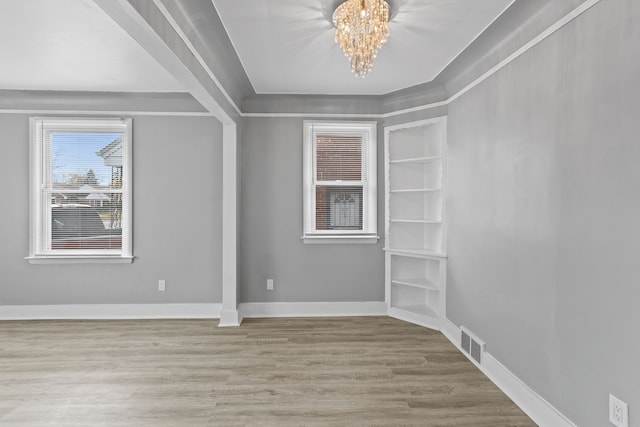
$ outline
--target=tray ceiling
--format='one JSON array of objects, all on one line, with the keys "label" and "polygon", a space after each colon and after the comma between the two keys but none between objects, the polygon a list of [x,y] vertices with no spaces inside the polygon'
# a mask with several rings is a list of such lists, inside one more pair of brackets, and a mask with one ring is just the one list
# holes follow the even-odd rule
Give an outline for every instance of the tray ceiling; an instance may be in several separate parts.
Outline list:
[{"label": "tray ceiling", "polygon": [[431,81],[505,10],[514,0],[390,0],[393,15],[389,25],[390,39],[381,49],[372,71],[364,79],[351,75],[348,61],[334,41],[334,28],[330,17],[337,2],[333,0],[212,0],[256,93],[301,94],[362,94],[379,95]]}]

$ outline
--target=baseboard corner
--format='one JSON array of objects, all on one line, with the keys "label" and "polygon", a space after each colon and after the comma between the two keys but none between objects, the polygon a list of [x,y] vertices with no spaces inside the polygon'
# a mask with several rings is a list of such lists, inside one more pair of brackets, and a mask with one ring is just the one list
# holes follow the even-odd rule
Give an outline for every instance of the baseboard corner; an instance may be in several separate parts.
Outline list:
[{"label": "baseboard corner", "polygon": [[499,388],[538,425],[542,427],[575,427],[577,426],[525,383],[488,352],[483,353],[483,363],[479,364],[460,348],[461,329],[447,318],[443,319],[441,332],[475,365]]}]

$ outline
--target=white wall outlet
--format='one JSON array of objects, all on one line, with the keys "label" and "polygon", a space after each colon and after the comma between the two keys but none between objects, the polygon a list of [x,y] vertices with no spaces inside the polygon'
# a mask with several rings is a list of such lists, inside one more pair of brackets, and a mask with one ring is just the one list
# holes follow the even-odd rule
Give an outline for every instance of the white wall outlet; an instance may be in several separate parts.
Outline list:
[{"label": "white wall outlet", "polygon": [[628,414],[628,404],[624,402],[616,397],[610,394],[609,397],[609,421],[617,427],[629,427]]},{"label": "white wall outlet", "polygon": [[267,290],[273,290],[274,288],[274,280],[272,279],[268,279],[267,282]]},{"label": "white wall outlet", "polygon": [[164,292],[165,290],[165,280],[162,279],[158,281],[158,291]]}]

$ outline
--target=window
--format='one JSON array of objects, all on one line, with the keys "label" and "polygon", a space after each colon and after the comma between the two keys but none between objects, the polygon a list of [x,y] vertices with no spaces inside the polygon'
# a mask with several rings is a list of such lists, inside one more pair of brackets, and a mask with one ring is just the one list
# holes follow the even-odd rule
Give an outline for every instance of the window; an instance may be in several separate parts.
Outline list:
[{"label": "window", "polygon": [[304,233],[303,238],[305,243],[377,243],[377,222],[376,201],[377,192],[376,179],[376,122],[328,122],[304,121]]},{"label": "window", "polygon": [[27,258],[31,263],[54,262],[131,262],[131,119],[80,119],[58,118],[31,118],[30,123],[30,253]]}]

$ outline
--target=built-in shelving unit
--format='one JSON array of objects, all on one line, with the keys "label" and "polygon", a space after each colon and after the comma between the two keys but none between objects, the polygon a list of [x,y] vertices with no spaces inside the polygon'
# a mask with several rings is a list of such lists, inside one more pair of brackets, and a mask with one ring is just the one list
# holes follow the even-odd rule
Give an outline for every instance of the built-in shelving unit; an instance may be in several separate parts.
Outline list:
[{"label": "built-in shelving unit", "polygon": [[440,329],[440,320],[445,317],[446,279],[446,233],[445,200],[446,152],[446,118],[443,117],[393,126],[385,128],[385,170],[386,178],[385,233],[386,299],[389,315],[435,329]]}]

